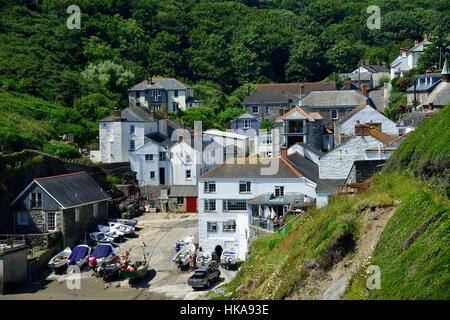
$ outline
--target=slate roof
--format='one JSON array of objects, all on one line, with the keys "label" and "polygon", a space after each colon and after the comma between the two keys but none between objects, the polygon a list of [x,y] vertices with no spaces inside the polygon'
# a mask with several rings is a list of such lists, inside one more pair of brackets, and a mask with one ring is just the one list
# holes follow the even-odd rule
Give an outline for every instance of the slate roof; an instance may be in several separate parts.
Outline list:
[{"label": "slate roof", "polygon": [[295,107],[285,114],[281,116],[273,122],[276,123],[282,121],[282,120],[287,118],[288,119],[293,116],[297,116],[297,120],[299,116],[299,118],[304,119],[311,121],[315,121],[314,118],[300,107],[298,106]]},{"label": "slate roof", "polygon": [[[121,115],[122,121],[135,122],[143,122],[154,121],[150,114],[141,108],[139,107],[129,107],[122,110],[121,111]],[[112,122],[114,119],[114,114],[110,116],[99,121],[102,122]]]},{"label": "slate roof", "polygon": [[[415,91],[418,92],[430,92],[434,90],[442,80],[442,76],[439,72],[439,74],[435,74],[421,75],[416,76],[416,86]],[[407,89],[406,90],[407,93],[414,93],[414,84]],[[423,79],[427,79],[427,82],[423,81]],[[434,81],[432,82],[432,84],[430,80]]]},{"label": "slate roof", "polygon": [[259,121],[261,120],[258,119],[253,115],[247,112],[242,115],[236,118],[239,119],[255,119]]},{"label": "slate roof", "polygon": [[291,204],[297,201],[302,204],[304,200],[304,194],[300,193],[294,193],[286,192],[283,197],[276,197],[275,198],[274,193],[268,192],[266,192],[248,201],[248,203],[255,204],[263,204],[278,205]]},{"label": "slate roof", "polygon": [[174,185],[170,187],[169,193],[169,197],[198,197],[198,186],[196,185]]},{"label": "slate roof", "polygon": [[448,103],[450,102],[450,83],[446,82],[442,82],[436,87],[428,97],[424,105],[428,105],[429,103],[433,103],[434,106],[444,106]]},{"label": "slate roof", "polygon": [[[199,177],[200,178],[214,179],[215,178],[239,178],[243,179],[250,178],[274,179],[295,178],[297,179],[302,177],[302,174],[297,171],[287,160],[282,157],[270,158],[259,159],[255,158],[251,159],[247,158],[243,159],[229,159],[208,172]],[[272,168],[277,168],[278,165],[278,170],[274,170],[274,172],[270,174],[262,174],[261,170],[268,171]],[[237,163],[240,161],[245,161],[245,163]]]},{"label": "slate roof", "polygon": [[105,193],[101,187],[85,172],[81,172],[42,178],[37,178],[34,180],[39,185],[57,201],[61,205],[65,208],[73,207],[82,205],[111,199],[109,195]]},{"label": "slate roof", "polygon": [[260,90],[270,90],[268,91],[276,90],[294,95],[300,95],[300,86],[304,84],[304,95],[312,91],[336,90],[336,82],[311,82],[309,83],[286,83],[264,84],[254,84]]},{"label": "slate roof", "polygon": [[287,156],[287,161],[300,173],[305,177],[315,183],[319,180],[319,168],[317,164],[305,157],[296,152]]},{"label": "slate roof", "polygon": [[190,89],[191,87],[179,81],[174,78],[152,78],[152,83],[150,86],[147,79],[135,85],[128,89],[130,91],[139,91],[148,89],[152,88],[153,89],[160,89],[158,88],[169,90],[181,90]]},{"label": "slate roof", "polygon": [[[376,65],[370,65],[370,69],[371,73],[373,70],[375,73],[382,72],[390,72],[390,70],[388,68],[381,65]],[[364,64],[363,67],[367,69],[369,68],[369,64]]]},{"label": "slate roof", "polygon": [[144,145],[149,142],[151,141],[158,144],[163,147],[165,148],[169,148],[176,143],[174,142],[176,141],[171,141],[170,138],[160,133],[155,131],[145,135],[144,141]]},{"label": "slate roof", "polygon": [[367,97],[361,93],[355,90],[335,90],[331,91],[313,91],[303,97],[300,104],[301,106],[316,107],[328,107],[351,106],[358,106],[362,104],[366,104]]},{"label": "slate roof", "polygon": [[345,183],[346,179],[319,179],[317,183],[316,190],[316,192],[332,193],[337,192],[341,189],[337,186]]},{"label": "slate roof", "polygon": [[321,151],[306,143],[302,143],[299,142],[295,143],[306,149],[310,151],[320,157],[326,154],[326,153]]},{"label": "slate roof", "polygon": [[260,90],[245,98],[243,103],[246,104],[258,103],[259,105],[263,100],[263,103],[286,103],[289,101],[293,101],[293,97],[284,94],[277,90]]}]

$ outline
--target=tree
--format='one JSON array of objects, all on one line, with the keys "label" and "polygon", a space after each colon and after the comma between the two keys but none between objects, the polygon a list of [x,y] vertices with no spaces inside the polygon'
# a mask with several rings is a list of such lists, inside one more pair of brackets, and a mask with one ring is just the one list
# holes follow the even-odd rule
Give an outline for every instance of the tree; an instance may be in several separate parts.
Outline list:
[{"label": "tree", "polygon": [[127,70],[122,66],[108,60],[96,64],[89,64],[87,68],[81,74],[82,78],[87,82],[89,88],[93,91],[102,91],[103,93],[114,92],[124,92],[133,82],[135,77],[133,73]]}]

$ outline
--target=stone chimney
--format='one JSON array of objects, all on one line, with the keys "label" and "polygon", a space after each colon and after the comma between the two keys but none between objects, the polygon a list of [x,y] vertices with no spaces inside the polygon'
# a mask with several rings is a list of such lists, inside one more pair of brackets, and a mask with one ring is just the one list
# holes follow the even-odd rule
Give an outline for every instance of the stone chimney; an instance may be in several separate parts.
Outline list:
[{"label": "stone chimney", "polygon": [[154,106],[153,103],[150,108],[150,115],[153,120],[155,119],[155,115]]},{"label": "stone chimney", "polygon": [[350,78],[346,78],[344,81],[344,86],[346,90],[347,88],[347,90],[351,88],[351,80]]},{"label": "stone chimney", "polygon": [[246,88],[246,98],[249,97],[250,93],[250,89],[248,85]]},{"label": "stone chimney", "polygon": [[281,146],[280,149],[280,153],[282,157],[286,158],[287,156],[287,147],[283,146]]},{"label": "stone chimney", "polygon": [[300,84],[300,96],[303,97],[305,93],[305,88],[304,84]]},{"label": "stone chimney", "polygon": [[147,77],[147,81],[148,85],[151,85],[152,83],[152,75],[149,73]]},{"label": "stone chimney", "polygon": [[370,63],[368,63],[368,72],[372,71],[370,69]]},{"label": "stone chimney", "polygon": [[382,64],[383,67],[386,67],[386,62],[383,61]]},{"label": "stone chimney", "polygon": [[114,109],[113,121],[116,122],[121,122],[122,120],[121,114],[121,110],[117,108]]},{"label": "stone chimney", "polygon": [[279,116],[282,116],[283,114],[283,107],[281,106],[279,106]]},{"label": "stone chimney", "polygon": [[427,35],[425,33],[423,40],[423,41],[427,40]]},{"label": "stone chimney", "polygon": [[377,65],[379,66],[380,65],[380,61],[378,57],[377,58]]},{"label": "stone chimney", "polygon": [[369,65],[369,60],[367,59],[365,59],[365,64],[368,65]]},{"label": "stone chimney", "polygon": [[164,118],[167,119],[168,119],[168,111],[167,108],[168,110],[167,104],[164,104]]},{"label": "stone chimney", "polygon": [[370,126],[366,124],[360,124],[359,120],[357,120],[355,126],[355,135],[358,136],[369,136],[369,134]]}]

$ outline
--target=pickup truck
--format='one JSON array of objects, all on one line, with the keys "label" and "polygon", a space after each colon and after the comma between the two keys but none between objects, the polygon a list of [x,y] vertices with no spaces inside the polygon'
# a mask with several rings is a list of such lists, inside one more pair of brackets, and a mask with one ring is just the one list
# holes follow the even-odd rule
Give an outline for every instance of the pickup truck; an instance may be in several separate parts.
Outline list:
[{"label": "pickup truck", "polygon": [[212,283],[218,281],[220,276],[220,271],[217,269],[209,267],[204,267],[206,268],[200,268],[196,269],[194,274],[188,279],[188,283],[191,287],[196,288],[200,287],[209,288]]}]

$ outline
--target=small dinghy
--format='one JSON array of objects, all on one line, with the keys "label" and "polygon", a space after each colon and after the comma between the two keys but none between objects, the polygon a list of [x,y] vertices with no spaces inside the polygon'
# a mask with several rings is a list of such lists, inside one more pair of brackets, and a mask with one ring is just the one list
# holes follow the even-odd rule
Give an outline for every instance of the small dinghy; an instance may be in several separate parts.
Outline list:
[{"label": "small dinghy", "polygon": [[77,245],[72,251],[70,255],[67,260],[69,265],[75,265],[79,267],[80,268],[87,262],[86,257],[90,255],[91,249],[88,245]]},{"label": "small dinghy", "polygon": [[134,233],[135,229],[136,228],[127,225],[114,222],[109,222],[109,227],[112,229],[118,230],[118,231],[123,233],[125,235],[129,235]]},{"label": "small dinghy", "polygon": [[189,244],[194,242],[194,236],[192,235],[190,235],[181,240],[178,240],[175,245],[175,250],[178,251],[185,246]]},{"label": "small dinghy", "polygon": [[98,243],[111,243],[115,240],[114,239],[113,237],[110,237],[101,232],[93,232],[89,234],[89,235],[91,239]]},{"label": "small dinghy", "polygon": [[220,261],[221,261],[221,265],[227,269],[231,267],[235,267],[237,265],[238,259],[238,250],[233,248],[227,248],[229,249],[225,249],[222,253]]},{"label": "small dinghy", "polygon": [[69,246],[56,255],[49,261],[48,266],[49,267],[53,269],[57,269],[61,267],[66,266],[68,263],[68,258],[72,252],[72,251]]},{"label": "small dinghy", "polygon": [[98,227],[99,231],[110,237],[117,238],[125,235],[124,234],[124,233],[114,228],[112,228],[108,226],[102,225],[98,225]]},{"label": "small dinghy", "polygon": [[137,220],[121,219],[109,219],[109,222],[118,223],[126,225],[133,227],[135,227],[136,226],[138,222]]},{"label": "small dinghy", "polygon": [[113,248],[110,244],[99,244],[87,258],[89,262],[89,266],[95,269],[96,267],[101,265],[104,260],[111,255],[115,255]]},{"label": "small dinghy", "polygon": [[196,258],[196,263],[197,267],[206,267],[210,265],[212,261],[212,256],[211,252],[199,252]]},{"label": "small dinghy", "polygon": [[140,279],[144,278],[147,274],[149,269],[149,265],[146,258],[145,247],[146,249],[146,245],[144,242],[142,246],[143,250],[143,260],[138,260],[134,262],[129,262],[127,254],[126,261],[126,262],[121,269],[121,273],[123,277],[128,279],[130,284],[132,284],[135,280],[136,279]]},{"label": "small dinghy", "polygon": [[189,258],[194,256],[196,248],[194,243],[190,243],[185,246],[181,248],[179,252],[174,256],[173,261],[180,268],[184,267],[189,264]]}]

